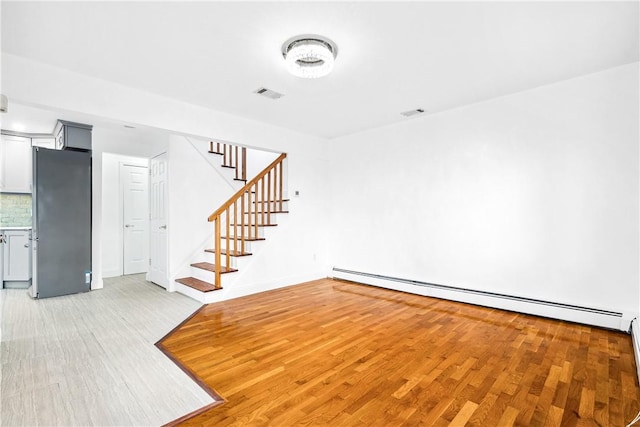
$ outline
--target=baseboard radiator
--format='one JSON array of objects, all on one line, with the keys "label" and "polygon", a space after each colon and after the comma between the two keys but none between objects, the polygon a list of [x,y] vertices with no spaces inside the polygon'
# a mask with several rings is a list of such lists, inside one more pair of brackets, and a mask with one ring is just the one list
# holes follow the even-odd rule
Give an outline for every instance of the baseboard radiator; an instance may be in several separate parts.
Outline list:
[{"label": "baseboard radiator", "polygon": [[631,317],[627,318],[624,313],[602,309],[503,294],[472,289],[451,286],[356,271],[333,267],[332,271],[334,278],[416,294],[489,307],[524,313],[624,331],[629,332],[631,325]]}]

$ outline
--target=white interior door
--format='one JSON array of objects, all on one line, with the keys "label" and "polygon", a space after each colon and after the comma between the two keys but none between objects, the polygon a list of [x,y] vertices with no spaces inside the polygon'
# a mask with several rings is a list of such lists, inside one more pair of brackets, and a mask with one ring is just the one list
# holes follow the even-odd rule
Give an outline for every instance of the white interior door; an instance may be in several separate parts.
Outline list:
[{"label": "white interior door", "polygon": [[148,167],[120,164],[120,180],[122,184],[123,204],[123,271],[124,275],[147,272],[149,256],[148,252],[149,226]]},{"label": "white interior door", "polygon": [[149,280],[157,284],[167,288],[169,284],[168,273],[168,261],[167,208],[167,187],[168,183],[167,164],[167,154],[165,153],[151,159],[150,170],[151,189],[150,200],[150,237],[151,241],[150,248]]}]

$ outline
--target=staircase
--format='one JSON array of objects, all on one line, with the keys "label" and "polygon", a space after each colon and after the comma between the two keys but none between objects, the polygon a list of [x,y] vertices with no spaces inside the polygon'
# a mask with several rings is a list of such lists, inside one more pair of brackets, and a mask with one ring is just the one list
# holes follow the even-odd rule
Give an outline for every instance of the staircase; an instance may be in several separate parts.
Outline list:
[{"label": "staircase", "polygon": [[[251,247],[265,240],[264,228],[277,226],[277,215],[288,213],[287,208],[288,199],[284,198],[283,187],[283,164],[287,153],[282,154],[255,177],[247,182],[246,175],[246,148],[228,144],[210,142],[209,151],[211,155],[221,156],[221,167],[234,169],[234,180],[244,183],[243,187],[207,218],[213,225],[213,247],[204,250],[203,261],[191,263],[191,276],[176,279],[177,283],[200,293],[206,293],[222,289],[223,276],[238,272],[241,267],[242,259],[252,255]],[[193,291],[189,291],[188,295],[193,296]]]}]

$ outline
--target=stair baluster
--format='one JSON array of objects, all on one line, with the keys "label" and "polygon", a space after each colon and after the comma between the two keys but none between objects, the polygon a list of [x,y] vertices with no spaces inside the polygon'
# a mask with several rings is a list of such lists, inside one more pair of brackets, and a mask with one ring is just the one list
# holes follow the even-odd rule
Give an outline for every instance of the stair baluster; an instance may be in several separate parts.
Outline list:
[{"label": "stair baluster", "polygon": [[237,180],[246,182],[246,163],[247,151],[246,147],[242,147],[225,143],[216,142],[216,147],[214,151],[214,142],[210,140],[209,151],[210,153],[215,154],[222,155],[222,167],[235,168],[234,175],[234,179]]},{"label": "stair baluster", "polygon": [[246,183],[246,147],[242,147],[242,153],[241,172],[241,177]]},{"label": "stair baluster", "polygon": [[[255,239],[259,237],[258,227],[271,224],[271,206],[277,202],[271,199],[279,196],[280,209],[282,212],[282,186],[282,165],[287,153],[283,153],[272,163],[244,186],[217,210],[208,217],[208,222],[214,222],[215,274],[215,289],[221,289],[220,275],[223,268],[222,263],[222,242],[221,229],[223,221],[225,228],[225,270],[229,270],[232,247],[230,243],[231,235],[231,222],[233,218],[233,250],[234,256],[245,253],[245,227],[248,239]],[[223,153],[230,153],[229,157],[234,158],[233,153],[235,150],[235,160],[239,158],[237,149],[227,148],[227,144],[223,144]],[[240,205],[240,221],[238,221],[238,201]],[[233,205],[233,217],[230,213]],[[245,224],[245,212],[248,216]],[[238,248],[238,239],[240,239],[240,248]],[[213,148],[212,141],[209,148]],[[244,152],[241,158],[245,158]],[[245,210],[245,199],[247,203]]]}]

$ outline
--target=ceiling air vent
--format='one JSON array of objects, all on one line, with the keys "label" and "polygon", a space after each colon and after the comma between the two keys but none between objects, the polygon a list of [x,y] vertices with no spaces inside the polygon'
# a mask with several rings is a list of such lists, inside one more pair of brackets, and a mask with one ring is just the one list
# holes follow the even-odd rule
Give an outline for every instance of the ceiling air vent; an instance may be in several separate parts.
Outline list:
[{"label": "ceiling air vent", "polygon": [[274,100],[281,98],[285,95],[263,87],[262,87],[258,89],[253,92],[257,94]]},{"label": "ceiling air vent", "polygon": [[411,110],[399,113],[403,116],[408,117],[410,117],[415,116],[421,114],[422,114],[426,111],[424,109],[420,108],[419,109]]}]

